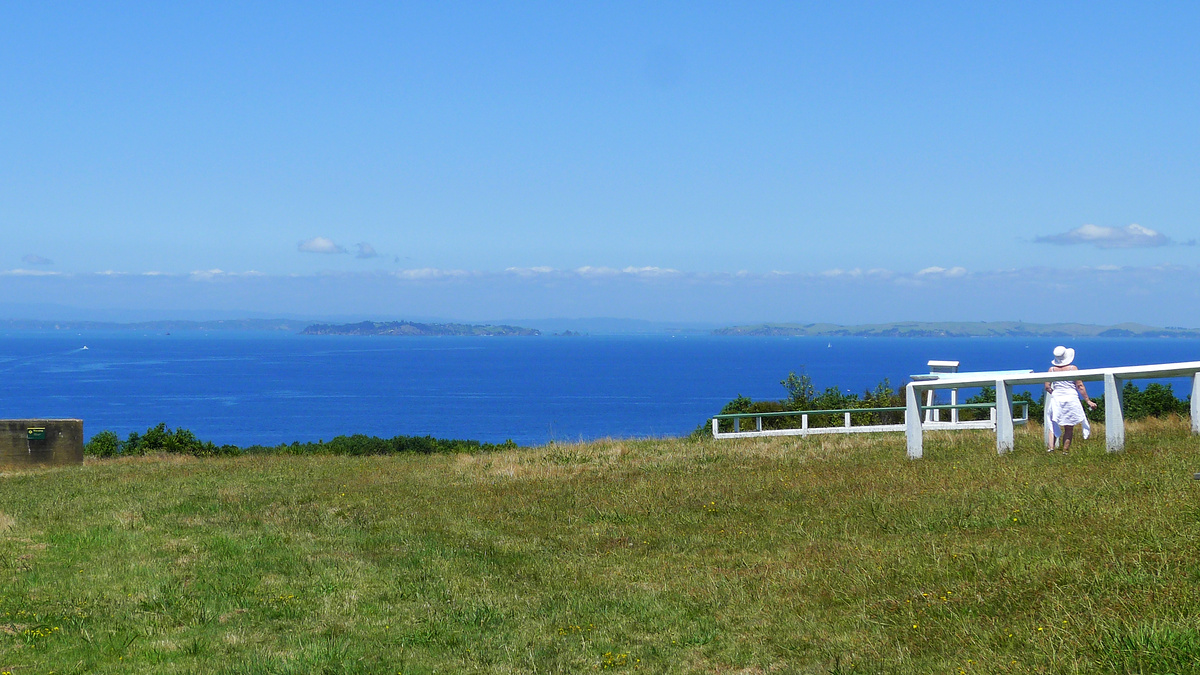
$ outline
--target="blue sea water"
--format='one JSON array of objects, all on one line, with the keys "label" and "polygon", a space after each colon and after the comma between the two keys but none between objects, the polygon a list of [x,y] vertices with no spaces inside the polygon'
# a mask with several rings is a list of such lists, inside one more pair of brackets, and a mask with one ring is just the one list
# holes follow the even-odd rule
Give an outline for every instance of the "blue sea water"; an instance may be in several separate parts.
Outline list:
[{"label": "blue sea water", "polygon": [[[1046,368],[1057,340],[1002,338],[773,338],[682,335],[507,338],[450,337],[422,338],[323,336],[244,332],[180,332],[170,335],[117,331],[0,333],[0,418],[82,417],[87,437],[107,428],[124,435],[160,423],[192,429],[201,439],[241,445],[323,440],[340,434],[421,435],[528,444],[608,437],[673,436],[687,434],[739,393],[757,399],[780,399],[786,394],[779,382],[791,371],[805,370],[820,390],[833,385],[859,393],[887,378],[898,390],[911,374],[926,372],[929,359],[960,360],[963,370]],[[1200,360],[1200,339],[1081,339],[1064,341],[1078,349],[1077,364],[1082,368]],[[1189,392],[1187,381],[1172,382],[1181,398]]]}]

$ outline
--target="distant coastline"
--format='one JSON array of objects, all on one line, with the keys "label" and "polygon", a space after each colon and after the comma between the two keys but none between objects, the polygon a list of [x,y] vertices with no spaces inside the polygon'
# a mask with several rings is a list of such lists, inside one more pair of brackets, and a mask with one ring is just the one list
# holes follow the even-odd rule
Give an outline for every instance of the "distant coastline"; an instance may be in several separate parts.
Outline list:
[{"label": "distant coastline", "polygon": [[1045,324],[1006,321],[1002,322],[899,322],[848,326],[828,323],[793,324],[789,322],[728,327],[714,330],[713,335],[732,336],[802,336],[839,337],[1051,337],[1058,338],[1102,337],[1184,338],[1200,338],[1200,329],[1173,327],[1162,328],[1133,323],[1126,323],[1109,326],[1073,323],[1061,323]]},{"label": "distant coastline", "polygon": [[[1134,323],[1103,325],[1075,323],[1035,323],[1016,321],[977,322],[902,322],[850,325],[827,323],[767,323],[717,328],[619,320],[546,320],[540,329],[503,323],[477,324],[445,322],[372,321],[338,324],[286,319],[168,320],[131,322],[13,319],[0,319],[0,331],[85,331],[89,330],[150,332],[157,333],[213,331],[229,332],[240,331],[276,332],[309,335],[441,336],[553,336],[683,334],[724,336],[903,337],[919,338],[954,337],[1075,338],[1088,337],[1113,338],[1171,338],[1200,339],[1200,329],[1173,326],[1157,327]],[[529,320],[533,325],[542,325],[538,320]]]},{"label": "distant coastline", "polygon": [[301,335],[347,335],[370,336],[541,336],[540,330],[506,325],[481,325],[450,323],[433,323],[427,324],[404,321],[392,322],[365,322],[346,324],[313,324],[301,331]]}]

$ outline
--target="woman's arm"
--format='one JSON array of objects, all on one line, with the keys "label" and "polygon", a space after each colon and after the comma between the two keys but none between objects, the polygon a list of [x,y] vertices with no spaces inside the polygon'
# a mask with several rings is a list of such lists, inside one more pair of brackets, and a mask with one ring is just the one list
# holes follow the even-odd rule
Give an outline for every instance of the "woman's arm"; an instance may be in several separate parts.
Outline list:
[{"label": "woman's arm", "polygon": [[1075,383],[1075,387],[1079,392],[1085,404],[1094,409],[1096,405],[1089,397],[1085,387],[1081,380],[1077,380]]}]

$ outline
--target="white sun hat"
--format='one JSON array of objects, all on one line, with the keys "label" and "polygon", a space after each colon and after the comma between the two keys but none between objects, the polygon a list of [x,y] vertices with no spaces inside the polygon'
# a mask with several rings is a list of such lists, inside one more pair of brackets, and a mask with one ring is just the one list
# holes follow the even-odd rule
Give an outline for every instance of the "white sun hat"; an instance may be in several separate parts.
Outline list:
[{"label": "white sun hat", "polygon": [[1069,348],[1062,346],[1058,346],[1054,348],[1053,353],[1055,358],[1051,362],[1053,366],[1060,367],[1070,365],[1074,359],[1075,351],[1073,348]]}]

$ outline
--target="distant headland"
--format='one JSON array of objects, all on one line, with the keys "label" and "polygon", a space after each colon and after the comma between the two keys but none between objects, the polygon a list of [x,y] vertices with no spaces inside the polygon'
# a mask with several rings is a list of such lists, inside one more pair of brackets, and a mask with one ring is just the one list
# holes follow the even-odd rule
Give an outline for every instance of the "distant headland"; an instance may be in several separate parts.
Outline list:
[{"label": "distant headland", "polygon": [[900,322],[849,326],[827,323],[794,324],[790,323],[764,324],[730,327],[713,330],[713,335],[738,336],[812,336],[831,337],[835,336],[858,337],[990,337],[1069,338],[1094,337],[1200,338],[1200,330],[1178,327],[1159,328],[1133,323],[1125,323],[1109,326],[1072,323],[1039,324],[1016,321],[996,322]]},{"label": "distant headland", "polygon": [[542,334],[539,330],[507,325],[480,325],[449,323],[433,323],[427,324],[404,321],[382,322],[365,321],[357,323],[335,325],[331,324],[312,324],[301,331],[301,335],[353,335],[376,336],[537,336]]}]

